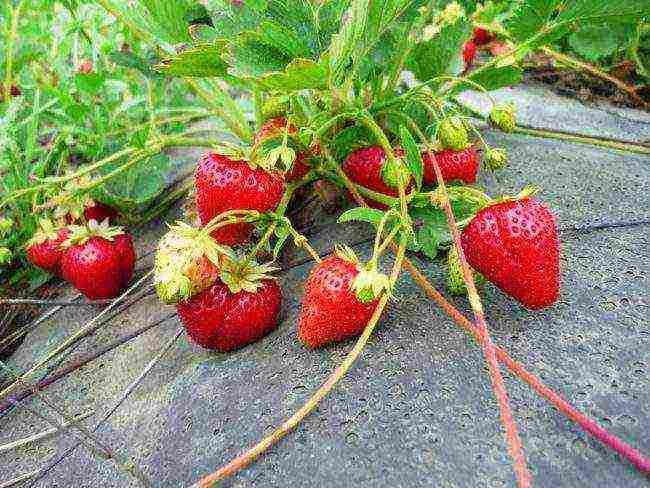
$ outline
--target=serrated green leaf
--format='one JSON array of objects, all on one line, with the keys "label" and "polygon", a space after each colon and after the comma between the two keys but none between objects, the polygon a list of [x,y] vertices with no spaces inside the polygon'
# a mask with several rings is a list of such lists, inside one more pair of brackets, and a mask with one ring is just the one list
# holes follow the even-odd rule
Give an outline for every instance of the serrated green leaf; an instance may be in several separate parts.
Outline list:
[{"label": "serrated green leaf", "polygon": [[617,49],[619,43],[615,32],[609,26],[603,25],[587,25],[570,35],[568,40],[571,47],[576,53],[590,60],[594,61],[606,56],[613,54]]},{"label": "serrated green leaf", "polygon": [[327,86],[328,74],[326,66],[307,59],[295,59],[286,68],[283,72],[277,73],[271,73],[257,79],[249,79],[254,82],[263,90],[288,92],[309,89],[325,89]]},{"label": "serrated green leaf", "polygon": [[221,40],[208,44],[200,44],[192,48],[186,50],[171,58],[166,59],[154,67],[155,71],[171,76],[188,77],[222,77],[226,75],[228,66],[221,57],[224,52],[226,41]]},{"label": "serrated green leaf", "polygon": [[650,2],[647,0],[573,0],[567,3],[567,7],[559,13],[557,21],[565,23],[579,21],[597,21],[607,19],[611,21],[618,20],[638,19],[645,16],[650,15]]},{"label": "serrated green leaf", "polygon": [[457,75],[462,69],[462,46],[470,38],[472,30],[470,22],[466,19],[459,19],[456,23],[444,26],[437,35],[429,40],[418,43],[411,52],[406,62],[407,68],[412,71],[418,80],[424,82],[436,77],[444,75]]},{"label": "serrated green leaf", "polygon": [[555,13],[559,6],[565,0],[518,0],[512,14],[506,24],[506,28],[515,39],[522,42],[532,37],[539,31],[549,25],[552,17]]},{"label": "serrated green leaf", "polygon": [[239,2],[234,2],[230,0],[209,0],[206,6],[211,15],[215,32],[218,32],[220,37],[224,39],[231,39],[245,31],[255,30],[264,18],[268,3],[266,0],[243,0]]},{"label": "serrated green leaf", "polygon": [[105,76],[100,73],[77,73],[75,76],[75,85],[78,90],[92,94],[96,94],[103,86],[106,80]]},{"label": "serrated green leaf", "polygon": [[344,212],[339,218],[337,222],[340,223],[352,222],[353,221],[370,223],[377,226],[381,221],[385,213],[386,212],[376,209],[364,207],[357,207]]},{"label": "serrated green leaf", "polygon": [[191,10],[191,6],[188,0],[138,0],[140,4],[146,8],[152,20],[154,21],[165,40],[171,43],[187,42],[190,41],[188,30],[189,25],[188,16]]},{"label": "serrated green leaf", "polygon": [[[472,81],[482,86],[487,90],[495,90],[503,87],[517,85],[522,81],[523,75],[523,70],[515,65],[499,67],[495,66],[476,73],[470,73],[468,78]],[[477,90],[475,86],[466,84],[457,86],[456,92],[464,90]]]},{"label": "serrated green leaf", "polygon": [[343,129],[334,135],[333,146],[333,152],[336,160],[343,161],[353,151],[360,148],[372,146],[377,143],[375,138],[365,125],[355,125]]},{"label": "serrated green leaf", "polygon": [[415,178],[418,190],[421,188],[423,176],[423,164],[420,151],[410,131],[403,125],[400,129],[400,137],[402,146],[406,154],[406,162],[407,166]]},{"label": "serrated green leaf", "polygon": [[283,71],[289,64],[292,60],[291,56],[284,53],[278,48],[267,43],[265,38],[254,32],[246,32],[239,35],[235,41],[230,44],[230,51],[227,55],[227,60],[231,66],[230,73],[236,76],[247,77],[261,77],[271,73]]},{"label": "serrated green leaf", "polygon": [[114,51],[109,54],[110,60],[118,65],[132,69],[136,69],[149,78],[153,79],[162,77],[162,74],[157,72],[152,69],[152,63],[156,63],[159,62],[159,58],[148,61],[143,58],[132,53],[127,53],[120,51]]},{"label": "serrated green leaf", "polygon": [[[416,235],[416,245],[411,249],[423,252],[426,256],[432,259],[435,257],[439,250],[449,246],[453,240],[452,236],[448,228],[446,213],[442,208],[434,207],[429,203],[425,205],[408,209],[414,226]],[[465,219],[476,213],[477,209],[477,205],[464,201],[456,201],[451,202],[452,210],[457,221]]]}]

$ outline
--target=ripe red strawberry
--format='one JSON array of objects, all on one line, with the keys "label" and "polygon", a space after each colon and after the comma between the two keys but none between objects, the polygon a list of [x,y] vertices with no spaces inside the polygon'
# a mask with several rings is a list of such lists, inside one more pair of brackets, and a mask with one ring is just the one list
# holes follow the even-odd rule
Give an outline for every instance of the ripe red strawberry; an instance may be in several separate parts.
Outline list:
[{"label": "ripe red strawberry", "polygon": [[461,243],[469,264],[503,291],[513,297],[529,309],[541,309],[549,306],[557,300],[559,295],[559,256],[560,250],[555,219],[547,206],[530,197],[524,197],[519,199],[505,201],[491,205],[479,211],[462,233]]},{"label": "ripe red strawberry", "polygon": [[[278,117],[268,120],[256,135],[254,141],[254,145],[256,145],[265,139],[282,133],[286,129],[289,134],[294,134],[298,131],[293,125],[289,124],[285,117]],[[298,180],[305,176],[311,168],[305,161],[309,158],[309,154],[302,152],[296,153],[296,158],[293,163],[292,169],[285,176],[286,180],[290,182]]]},{"label": "ripe red strawberry", "polygon": [[360,302],[352,287],[352,282],[360,271],[357,264],[339,255],[333,255],[320,263],[312,270],[306,282],[302,305],[298,320],[299,326],[299,337],[302,342],[311,347],[316,348],[334,342],[338,342],[361,333],[372,316],[378,300],[376,299],[367,303]]},{"label": "ripe red strawberry", "polygon": [[444,181],[449,182],[455,180],[459,180],[467,184],[471,184],[475,183],[479,165],[476,150],[471,145],[465,149],[460,151],[456,151],[449,149],[435,153],[427,152],[422,153],[422,159],[424,167],[423,181],[425,185],[436,185],[437,181],[432,158],[436,158],[440,167]]},{"label": "ripe red strawberry", "polygon": [[[386,174],[385,169],[386,167],[387,157],[383,148],[376,146],[358,149],[349,154],[342,166],[342,168],[346,175],[355,183],[376,192],[385,194],[392,197],[398,197],[398,191],[396,187],[390,186],[385,181]],[[386,209],[387,205],[368,199],[366,200],[369,206],[380,209]],[[402,157],[404,153],[403,149],[397,148],[394,153],[398,157]]]},{"label": "ripe red strawberry", "polygon": [[253,292],[243,290],[233,293],[225,283],[219,279],[211,286],[188,300],[177,304],[177,311],[184,325],[188,335],[194,342],[205,348],[225,352],[234,350],[261,338],[277,327],[279,313],[281,306],[281,289],[275,281],[268,279],[260,282],[257,290]]},{"label": "ripe red strawberry", "polygon": [[12,85],[10,88],[10,93],[12,97],[17,97],[22,95],[22,91],[20,89],[17,85]]},{"label": "ripe red strawberry", "polygon": [[118,216],[117,211],[111,207],[100,202],[95,202],[91,205],[89,205],[84,208],[84,216],[87,222],[93,219],[98,222],[102,222],[106,219],[109,219],[109,222],[113,222]]},{"label": "ripe red strawberry", "polygon": [[[281,199],[284,191],[284,181],[280,175],[260,169],[254,169],[245,161],[233,160],[226,156],[213,153],[206,155],[199,160],[195,173],[196,201],[201,224],[205,225],[216,216],[228,210],[241,209],[256,210],[260,212],[266,212],[275,210]],[[212,235],[220,243],[228,245],[240,244],[247,241],[253,229],[252,225],[245,223],[237,223],[217,229]]]},{"label": "ripe red strawberry", "polygon": [[63,244],[66,248],[61,262],[62,276],[89,299],[107,299],[116,297],[131,280],[135,261],[135,253],[131,236],[118,227],[110,227],[106,224],[99,224],[91,221],[87,226],[72,226],[70,238]]},{"label": "ripe red strawberry", "polygon": [[479,27],[474,28],[472,41],[473,41],[475,45],[479,46],[483,46],[489,43],[495,39],[495,35],[491,32]]},{"label": "ripe red strawberry", "polygon": [[67,228],[55,228],[51,221],[47,220],[43,220],[39,229],[28,243],[26,249],[27,258],[29,262],[53,275],[59,276],[61,272],[61,261],[64,251],[61,246],[68,237],[70,233]]},{"label": "ripe red strawberry", "polygon": [[472,65],[476,55],[477,47],[473,41],[469,41],[464,44],[463,51],[463,57],[466,69]]},{"label": "ripe red strawberry", "polygon": [[79,73],[85,74],[89,74],[93,72],[93,61],[90,59],[84,59],[80,64],[78,68]]}]

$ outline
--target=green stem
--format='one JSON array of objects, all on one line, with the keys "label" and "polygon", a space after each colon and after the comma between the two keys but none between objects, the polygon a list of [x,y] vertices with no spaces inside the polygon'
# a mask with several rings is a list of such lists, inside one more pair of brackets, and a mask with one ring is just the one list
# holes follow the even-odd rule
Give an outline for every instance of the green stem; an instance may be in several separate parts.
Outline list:
[{"label": "green stem", "polygon": [[[390,207],[394,205],[398,200],[397,198],[391,197],[385,194],[373,191],[360,185],[354,184],[356,191],[357,191],[364,196],[370,199]],[[343,184],[343,181],[338,171],[340,167],[333,159],[330,154],[328,158],[326,154],[329,165],[334,171],[322,170],[321,174],[335,183]]]},{"label": "green stem", "polygon": [[24,1],[20,0],[16,6],[16,7],[11,10],[12,12],[11,24],[8,36],[5,53],[6,51],[4,94],[4,98],[6,101],[10,100],[11,94],[11,87],[13,83],[13,57],[15,44],[17,39],[19,19]]},{"label": "green stem", "polygon": [[[639,154],[650,155],[650,147],[642,145],[615,140],[573,134],[545,129],[539,129],[528,126],[520,125],[516,126],[513,132],[537,137],[560,140],[622,151]],[[487,120],[487,117],[471,107],[458,100],[452,101],[463,110],[477,118]]]}]

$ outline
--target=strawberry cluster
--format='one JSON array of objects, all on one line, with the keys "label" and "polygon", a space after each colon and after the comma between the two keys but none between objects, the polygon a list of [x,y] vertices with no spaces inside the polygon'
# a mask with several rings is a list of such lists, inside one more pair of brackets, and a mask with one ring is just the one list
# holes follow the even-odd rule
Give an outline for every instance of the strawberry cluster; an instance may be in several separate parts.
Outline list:
[{"label": "strawberry cluster", "polygon": [[67,213],[55,224],[49,219],[42,219],[38,230],[26,246],[27,259],[34,265],[53,275],[63,278],[69,282],[89,299],[108,299],[117,297],[132,279],[135,261],[135,253],[132,237],[120,227],[110,226],[110,219],[117,215],[115,211],[106,205],[93,202],[82,212],[74,214]]},{"label": "strawberry cluster", "polygon": [[[229,352],[261,338],[277,327],[282,298],[281,289],[274,277],[271,263],[259,264],[255,261],[275,230],[284,225],[284,234],[293,234],[297,244],[305,243],[283,214],[295,188],[326,175],[327,149],[321,150],[321,139],[300,145],[301,132],[285,113],[275,113],[260,127],[250,150],[228,150],[204,155],[196,164],[194,197],[198,215],[197,225],[178,222],[160,242],[156,258],[155,279],[157,292],[163,302],[174,304],[191,340],[205,348]],[[474,185],[481,164],[468,119],[452,114],[439,121],[433,142],[421,148],[421,189],[409,167],[407,152],[401,147],[372,144],[351,150],[338,169],[354,187],[369,193],[368,204],[381,214],[383,227],[400,215],[394,208],[400,200],[399,187],[412,198],[430,198],[432,206],[440,203],[439,178],[452,185],[449,191],[458,198],[476,202],[475,215],[463,223],[462,248],[479,281],[488,280],[530,309],[547,307],[557,299],[559,288],[559,245],[554,219],[548,208],[533,198],[530,190],[515,197],[494,200],[474,188],[457,185]],[[380,296],[392,287],[387,277],[378,271],[378,258],[390,240],[382,241],[380,228],[371,260],[363,265],[350,249],[339,248],[334,255],[316,264],[307,279],[298,322],[298,338],[309,347],[319,347],[360,334],[372,316]],[[507,132],[514,128],[514,108],[509,105],[495,106],[489,118],[493,126]],[[449,253],[449,288],[452,293],[465,293],[456,248]],[[488,171],[502,168],[507,158],[504,150],[486,146],[483,165]],[[250,242],[256,227],[264,234],[259,240]],[[403,230],[394,227],[393,237]]]}]

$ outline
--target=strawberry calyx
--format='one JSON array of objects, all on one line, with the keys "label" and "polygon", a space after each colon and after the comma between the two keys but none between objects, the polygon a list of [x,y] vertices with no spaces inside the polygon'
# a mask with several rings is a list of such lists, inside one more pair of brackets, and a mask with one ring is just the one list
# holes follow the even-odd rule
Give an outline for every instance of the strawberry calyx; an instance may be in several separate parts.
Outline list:
[{"label": "strawberry calyx", "polygon": [[68,181],[63,187],[63,194],[70,194],[72,196],[56,206],[54,210],[53,214],[56,219],[62,219],[69,218],[73,223],[84,218],[84,210],[88,207],[95,206],[96,202],[88,193],[79,194],[78,191],[91,183],[91,179],[86,176],[82,176]]},{"label": "strawberry calyx", "polygon": [[93,219],[84,225],[73,225],[69,226],[70,234],[66,240],[62,245],[65,248],[83,244],[93,237],[97,237],[105,239],[109,241],[113,241],[115,237],[125,233],[122,227],[118,226],[111,226],[107,219],[100,223]]},{"label": "strawberry calyx", "polygon": [[443,208],[447,199],[451,201],[458,201],[460,200],[476,204],[481,209],[486,207],[494,203],[493,199],[483,192],[475,188],[468,186],[447,186],[445,194],[440,187],[430,193],[430,201],[435,207]]},{"label": "strawberry calyx", "polygon": [[26,247],[32,247],[30,246],[41,244],[49,240],[56,240],[58,237],[58,233],[63,227],[63,226],[55,224],[51,219],[47,218],[43,218],[39,220],[39,228],[28,242],[27,241]]},{"label": "strawberry calyx", "polygon": [[517,201],[527,199],[537,194],[540,190],[539,188],[533,185],[528,185],[523,188],[519,193],[513,196],[509,196],[505,195],[499,198],[495,199],[490,203],[487,206],[495,205],[501,203]]},{"label": "strawberry calyx", "polygon": [[390,280],[386,275],[378,271],[376,259],[372,259],[364,266],[362,266],[358,257],[351,247],[343,245],[337,245],[335,248],[335,254],[340,258],[354,264],[358,271],[358,273],[352,281],[350,286],[359,302],[366,304],[376,300],[385,291],[390,291]]},{"label": "strawberry calyx", "polygon": [[219,277],[228,287],[233,294],[243,291],[254,293],[262,286],[262,282],[271,279],[275,279],[272,273],[280,269],[270,263],[258,264],[252,260],[242,260],[238,259],[233,256],[224,256],[221,263]]},{"label": "strawberry calyx", "polygon": [[232,251],[229,247],[219,244],[203,229],[191,226],[179,220],[175,225],[169,226],[169,230],[160,241],[156,253],[154,265],[154,286],[159,297],[164,303],[173,304],[186,300],[210,286],[216,281],[217,273],[223,256],[232,255]]}]

